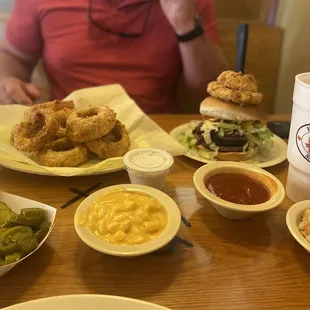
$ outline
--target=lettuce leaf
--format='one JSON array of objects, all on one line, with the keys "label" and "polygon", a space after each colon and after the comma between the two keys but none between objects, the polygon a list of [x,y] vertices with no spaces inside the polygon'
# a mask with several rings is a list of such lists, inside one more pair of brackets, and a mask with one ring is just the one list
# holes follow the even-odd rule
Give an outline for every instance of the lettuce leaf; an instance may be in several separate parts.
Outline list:
[{"label": "lettuce leaf", "polygon": [[218,151],[211,151],[206,149],[204,150],[199,150],[198,153],[199,156],[207,160],[216,160],[217,154],[218,156]]},{"label": "lettuce leaf", "polygon": [[196,145],[197,141],[192,131],[193,130],[190,130],[183,133],[178,137],[178,141],[183,145],[187,147],[188,150],[196,156],[199,156],[207,160],[216,160],[217,154],[218,156],[218,149],[219,149],[211,140],[211,136],[210,139],[210,143],[208,144],[210,149],[203,148],[202,146],[198,146]]},{"label": "lettuce leaf", "polygon": [[189,149],[194,149],[192,148],[196,147],[197,140],[190,129],[189,131],[182,133],[179,137],[179,139],[178,139],[181,144],[185,146]]},{"label": "lettuce leaf", "polygon": [[190,150],[195,151],[203,158],[210,160],[214,160],[218,153],[218,147],[212,142],[211,135],[211,131],[217,132],[220,137],[234,133],[238,133],[247,137],[248,141],[242,150],[249,153],[249,157],[253,156],[259,151],[263,156],[267,156],[273,146],[272,136],[273,137],[272,132],[264,125],[263,125],[258,121],[234,122],[228,121],[214,121],[206,120],[202,126],[203,136],[210,149],[207,149],[196,145],[197,141],[191,129],[188,131],[180,135],[179,142],[184,145]]}]

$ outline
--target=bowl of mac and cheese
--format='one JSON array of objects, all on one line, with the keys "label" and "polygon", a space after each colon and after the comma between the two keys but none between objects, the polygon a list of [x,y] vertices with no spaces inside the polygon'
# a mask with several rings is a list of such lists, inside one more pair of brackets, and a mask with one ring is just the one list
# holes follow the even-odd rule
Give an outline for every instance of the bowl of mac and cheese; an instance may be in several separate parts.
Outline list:
[{"label": "bowl of mac and cheese", "polygon": [[166,194],[154,188],[142,185],[124,184],[105,188],[94,193],[84,200],[80,205],[76,211],[74,221],[75,228],[77,233],[83,242],[92,248],[103,253],[116,256],[137,256],[147,254],[161,248],[170,242],[175,236],[179,229],[181,221],[181,217],[179,209],[176,203]]}]

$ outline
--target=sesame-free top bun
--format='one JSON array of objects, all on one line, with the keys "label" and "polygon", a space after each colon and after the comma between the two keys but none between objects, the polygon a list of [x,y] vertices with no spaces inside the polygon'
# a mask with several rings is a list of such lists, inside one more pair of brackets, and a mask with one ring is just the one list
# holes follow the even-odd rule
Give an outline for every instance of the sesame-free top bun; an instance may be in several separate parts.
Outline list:
[{"label": "sesame-free top bun", "polygon": [[250,121],[261,120],[262,116],[258,110],[256,106],[245,106],[239,107],[241,106],[231,103],[229,103],[220,99],[211,96],[202,101],[200,108],[200,113],[211,118],[227,120],[234,121]]}]

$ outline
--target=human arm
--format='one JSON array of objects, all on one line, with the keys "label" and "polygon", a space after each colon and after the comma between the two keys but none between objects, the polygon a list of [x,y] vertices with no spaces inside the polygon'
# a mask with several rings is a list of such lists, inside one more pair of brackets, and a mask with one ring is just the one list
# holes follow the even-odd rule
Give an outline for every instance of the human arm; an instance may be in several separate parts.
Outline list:
[{"label": "human arm", "polygon": [[[189,88],[198,93],[205,93],[206,86],[210,81],[215,80],[218,75],[228,67],[226,59],[219,45],[215,44],[216,39],[209,37],[208,33],[188,42],[179,42],[179,48],[183,65],[183,69],[185,82]],[[161,4],[163,11],[176,34],[181,35],[188,33],[195,28],[195,16],[197,15],[196,4],[196,0],[161,0]],[[214,13],[212,12],[204,12],[204,14]],[[206,0],[210,5],[213,2]]]},{"label": "human arm", "polygon": [[39,99],[40,95],[40,92],[35,85],[29,83],[31,73],[35,65],[36,61],[28,57],[24,57],[20,53],[16,51],[6,43],[2,42],[0,45],[0,104],[10,104],[15,103],[27,105],[31,105],[34,100]]},{"label": "human arm", "polygon": [[16,103],[30,105],[32,102],[40,97],[40,92],[33,84],[29,83],[31,74],[41,54],[42,38],[41,40],[40,28],[35,11],[35,4],[34,0],[16,0],[14,4],[14,8],[7,25],[4,42],[0,43],[0,104],[7,104]]}]

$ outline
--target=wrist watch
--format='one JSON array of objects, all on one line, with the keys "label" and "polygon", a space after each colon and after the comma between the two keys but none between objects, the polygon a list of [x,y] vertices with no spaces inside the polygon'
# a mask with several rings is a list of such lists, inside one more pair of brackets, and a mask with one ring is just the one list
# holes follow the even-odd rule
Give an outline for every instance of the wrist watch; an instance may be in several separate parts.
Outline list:
[{"label": "wrist watch", "polygon": [[203,24],[199,15],[196,15],[195,20],[195,28],[191,31],[187,33],[180,35],[176,34],[176,36],[179,42],[188,42],[193,40],[203,35],[205,32]]}]

